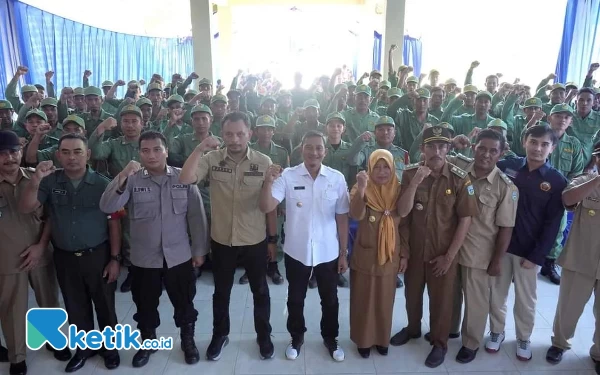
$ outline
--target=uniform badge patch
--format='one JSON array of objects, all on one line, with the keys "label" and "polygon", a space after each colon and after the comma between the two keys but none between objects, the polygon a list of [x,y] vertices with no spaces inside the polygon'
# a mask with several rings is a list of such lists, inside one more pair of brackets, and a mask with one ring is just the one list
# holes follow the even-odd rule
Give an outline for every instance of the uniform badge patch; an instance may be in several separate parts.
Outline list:
[{"label": "uniform badge patch", "polygon": [[59,195],[63,195],[63,196],[67,195],[67,191],[66,190],[56,189],[52,189],[52,193],[55,194]]},{"label": "uniform badge patch", "polygon": [[257,171],[259,170],[259,166],[256,164],[250,164],[250,171]]},{"label": "uniform badge patch", "polygon": [[151,192],[151,188],[149,187],[134,187],[133,190],[134,193],[140,193]]},{"label": "uniform badge patch", "polygon": [[467,188],[468,195],[473,195],[475,194],[474,189],[472,185],[469,185]]},{"label": "uniform badge patch", "polygon": [[172,189],[187,189],[188,187],[188,185],[180,184],[173,184],[172,187]]},{"label": "uniform badge patch", "polygon": [[213,166],[212,166],[211,170],[217,172],[219,172],[232,173],[232,169],[228,168]]},{"label": "uniform badge patch", "polygon": [[512,197],[513,201],[517,201],[518,197],[518,193],[515,191],[512,192]]},{"label": "uniform badge patch", "polygon": [[551,188],[551,186],[549,182],[548,182],[545,181],[540,184],[540,189],[545,192],[548,192]]},{"label": "uniform badge patch", "polygon": [[219,162],[219,166],[222,167],[224,167],[228,164],[224,161],[226,160],[222,160]]}]

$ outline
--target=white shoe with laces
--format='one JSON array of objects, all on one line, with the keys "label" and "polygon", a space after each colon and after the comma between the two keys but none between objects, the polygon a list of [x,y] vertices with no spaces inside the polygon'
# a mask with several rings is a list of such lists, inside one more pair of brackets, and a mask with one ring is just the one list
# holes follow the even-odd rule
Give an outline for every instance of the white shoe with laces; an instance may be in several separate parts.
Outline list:
[{"label": "white shoe with laces", "polygon": [[328,350],[332,359],[333,359],[338,362],[344,361],[345,357],[345,354],[343,350],[339,345],[336,339],[324,339],[324,344]]},{"label": "white shoe with laces", "polygon": [[528,361],[532,359],[532,352],[531,348],[530,341],[518,340],[517,341],[516,357],[521,361]]},{"label": "white shoe with laces", "polygon": [[496,333],[490,332],[490,337],[486,343],[485,346],[485,350],[489,353],[497,353],[500,349],[500,347],[502,343],[505,339],[505,334],[504,332],[500,333]]}]

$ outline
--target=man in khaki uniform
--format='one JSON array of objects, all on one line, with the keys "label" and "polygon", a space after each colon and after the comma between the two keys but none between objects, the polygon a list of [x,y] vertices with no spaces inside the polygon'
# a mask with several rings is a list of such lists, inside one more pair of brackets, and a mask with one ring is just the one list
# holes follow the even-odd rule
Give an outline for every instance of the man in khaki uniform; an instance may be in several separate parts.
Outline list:
[{"label": "man in khaki uniform", "polygon": [[195,184],[207,178],[210,184],[211,210],[211,246],[215,291],[213,297],[213,336],[206,354],[208,360],[216,361],[220,358],[223,347],[228,344],[230,328],[229,305],[235,270],[239,259],[242,260],[247,273],[254,300],[254,321],[261,358],[268,359],[273,357],[274,349],[271,338],[269,287],[266,281],[267,259],[276,260],[277,231],[276,224],[276,209],[266,215],[259,210],[258,202],[266,170],[272,163],[269,157],[247,146],[251,135],[249,118],[242,112],[232,112],[223,119],[222,135],[226,147],[206,153],[198,146],[186,161],[180,175],[180,182],[184,184]]},{"label": "man in khaki uniform", "polygon": [[[26,374],[27,370],[26,362],[25,319],[28,308],[28,286],[33,287],[38,307],[56,308],[60,307],[58,299],[58,285],[51,252],[49,248],[50,230],[42,220],[43,211],[42,207],[29,214],[18,213],[18,198],[31,173],[20,167],[22,155],[22,148],[17,135],[13,131],[3,130],[0,134],[0,239],[0,311],[0,319],[8,350],[8,359],[10,363],[10,374]],[[56,359],[63,361],[69,360],[71,356],[69,348],[54,353]],[[53,350],[50,346],[46,345],[47,350]]]},{"label": "man in khaki uniform", "polygon": [[473,146],[474,161],[465,167],[474,188],[480,214],[472,218],[472,223],[458,256],[458,260],[461,270],[462,286],[465,302],[465,312],[462,327],[462,347],[457,355],[456,360],[461,363],[468,363],[474,360],[484,335],[489,310],[492,279],[500,274],[502,259],[508,247],[514,226],[518,199],[518,190],[509,178],[497,168],[496,164],[501,157],[506,146],[506,139],[502,134],[489,128],[480,132]]},{"label": "man in khaki uniform", "polygon": [[[567,209],[574,211],[572,226],[564,248],[558,259],[558,263],[562,268],[560,289],[553,327],[552,346],[547,350],[546,360],[554,365],[562,361],[563,351],[571,349],[570,339],[574,337],[576,326],[591,295],[594,294],[594,315],[596,319],[595,332],[593,338],[593,345],[590,349],[590,355],[595,364],[596,373],[600,373],[600,321],[598,317],[600,313],[600,290],[599,286],[600,274],[600,233],[598,229],[600,222],[600,178],[597,174],[591,173],[574,178],[563,192],[562,197],[563,203]],[[600,143],[596,143],[593,150],[592,157],[597,167],[600,168]]]},{"label": "man in khaki uniform", "polygon": [[427,284],[430,301],[430,321],[432,350],[424,364],[432,368],[440,366],[444,362],[450,328],[454,290],[454,281],[457,269],[457,255],[469,229],[472,217],[478,215],[477,200],[467,172],[447,162],[445,158],[450,149],[451,130],[437,125],[424,130],[422,149],[425,162],[407,166],[402,175],[402,190],[398,205],[398,212],[403,217],[409,216],[411,239],[403,239],[410,244],[410,257],[405,279],[406,308],[408,315],[408,325],[390,339],[392,345],[404,345],[411,339],[420,337],[424,289]]}]

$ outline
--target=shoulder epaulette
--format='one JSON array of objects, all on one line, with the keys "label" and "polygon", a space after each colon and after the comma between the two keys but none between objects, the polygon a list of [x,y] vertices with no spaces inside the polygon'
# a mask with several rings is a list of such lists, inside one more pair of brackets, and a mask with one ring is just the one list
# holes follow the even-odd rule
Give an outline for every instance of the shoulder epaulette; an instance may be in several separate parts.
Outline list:
[{"label": "shoulder epaulette", "polygon": [[467,172],[460,168],[456,166],[453,166],[450,171],[456,175],[462,178],[464,178],[467,176]]},{"label": "shoulder epaulette", "polygon": [[412,163],[414,164],[410,164],[405,167],[405,170],[415,169],[419,167],[420,165],[420,163]]},{"label": "shoulder epaulette", "polygon": [[468,157],[462,154],[458,153],[456,156],[457,158],[469,163],[471,163],[474,159]]},{"label": "shoulder epaulette", "polygon": [[505,183],[510,186],[511,185],[513,184],[512,180],[504,173],[502,171],[498,171],[498,174]]}]

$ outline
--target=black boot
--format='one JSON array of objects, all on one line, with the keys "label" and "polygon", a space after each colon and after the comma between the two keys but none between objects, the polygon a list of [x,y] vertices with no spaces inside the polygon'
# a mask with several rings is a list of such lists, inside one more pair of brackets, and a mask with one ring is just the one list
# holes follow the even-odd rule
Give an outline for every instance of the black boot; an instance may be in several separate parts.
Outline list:
[{"label": "black boot", "polygon": [[545,262],[540,271],[541,275],[548,278],[553,284],[560,285],[560,280],[561,278],[557,271],[557,267],[555,263],[555,260],[553,259],[546,258]]},{"label": "black boot", "polygon": [[181,336],[181,348],[184,353],[185,360],[187,364],[194,364],[198,362],[200,358],[199,353],[196,346],[194,338],[195,328],[195,322],[189,323],[181,326],[180,338]]},{"label": "black boot", "polygon": [[[139,368],[144,366],[148,363],[150,355],[156,352],[156,349],[148,350],[144,349],[140,349],[134,356],[132,362],[132,367]],[[142,329],[141,334],[142,338],[142,342],[148,339],[156,339],[156,334],[155,330],[151,331],[143,331]]]}]

